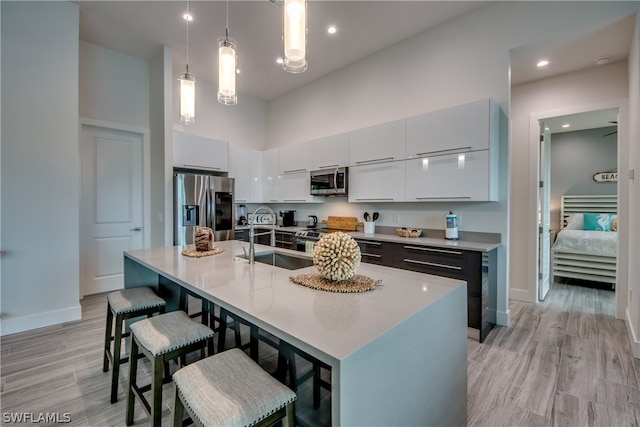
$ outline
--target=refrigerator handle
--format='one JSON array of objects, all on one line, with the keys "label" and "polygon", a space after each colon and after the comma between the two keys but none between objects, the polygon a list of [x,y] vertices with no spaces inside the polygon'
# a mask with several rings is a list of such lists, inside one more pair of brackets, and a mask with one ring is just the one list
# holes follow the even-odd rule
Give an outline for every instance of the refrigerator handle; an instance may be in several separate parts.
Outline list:
[{"label": "refrigerator handle", "polygon": [[212,187],[212,182],[210,181],[206,194],[206,227],[211,228],[214,232],[216,231],[215,226],[215,209],[214,194],[214,190]]}]

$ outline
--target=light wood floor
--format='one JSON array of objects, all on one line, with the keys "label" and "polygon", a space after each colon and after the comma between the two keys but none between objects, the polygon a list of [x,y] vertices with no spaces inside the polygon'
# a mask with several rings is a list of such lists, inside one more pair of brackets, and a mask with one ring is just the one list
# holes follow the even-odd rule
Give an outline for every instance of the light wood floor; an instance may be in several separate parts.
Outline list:
[{"label": "light wood floor", "polygon": [[[640,426],[640,360],[632,358],[623,321],[613,319],[614,294],[610,291],[556,284],[543,304],[511,303],[512,327],[495,327],[483,345],[473,340],[468,340],[468,425],[473,426]],[[83,320],[0,338],[0,390],[1,424],[5,424],[7,413],[58,413],[62,418],[66,412],[71,418],[70,426],[124,426],[125,399],[122,390],[126,380],[127,365],[122,369],[119,401],[111,406],[109,402],[110,373],[102,373],[102,344],[106,303],[105,295],[94,295],[82,300]],[[321,411],[299,408],[311,425],[328,425],[328,396],[324,395]],[[164,389],[163,425],[170,425],[172,397],[172,387],[169,383]],[[146,414],[137,406],[135,425],[146,425]],[[148,365],[141,363],[141,374],[148,379]]]}]

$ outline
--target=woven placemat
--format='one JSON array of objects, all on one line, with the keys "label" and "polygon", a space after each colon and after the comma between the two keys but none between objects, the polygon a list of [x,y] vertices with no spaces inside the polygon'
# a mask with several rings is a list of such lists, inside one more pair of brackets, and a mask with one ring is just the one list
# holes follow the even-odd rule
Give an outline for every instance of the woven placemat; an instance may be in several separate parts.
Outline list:
[{"label": "woven placemat", "polygon": [[199,251],[195,249],[186,249],[182,251],[182,255],[190,257],[193,257],[198,258],[203,257],[220,254],[224,252],[224,249],[217,247],[207,251]]},{"label": "woven placemat", "polygon": [[314,289],[331,292],[346,293],[356,293],[370,291],[375,289],[376,285],[380,284],[382,280],[375,280],[366,276],[356,274],[351,279],[344,281],[332,281],[317,273],[311,274],[302,274],[295,276],[290,276],[289,278],[293,283]]}]

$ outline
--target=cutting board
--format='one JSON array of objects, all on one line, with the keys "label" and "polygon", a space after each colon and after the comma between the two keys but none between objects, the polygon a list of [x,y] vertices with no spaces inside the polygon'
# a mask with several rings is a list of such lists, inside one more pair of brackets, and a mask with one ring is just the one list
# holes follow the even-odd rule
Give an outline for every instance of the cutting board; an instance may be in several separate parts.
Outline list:
[{"label": "cutting board", "polygon": [[356,217],[349,217],[329,216],[327,220],[322,220],[322,223],[327,224],[327,228],[332,229],[350,231],[354,231],[358,228],[356,227],[365,225],[361,222],[358,222]]}]

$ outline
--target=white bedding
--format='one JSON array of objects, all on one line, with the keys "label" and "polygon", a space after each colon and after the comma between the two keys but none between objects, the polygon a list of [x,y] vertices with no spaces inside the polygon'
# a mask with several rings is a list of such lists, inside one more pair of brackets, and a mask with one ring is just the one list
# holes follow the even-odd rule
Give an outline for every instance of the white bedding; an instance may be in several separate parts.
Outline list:
[{"label": "white bedding", "polygon": [[565,229],[559,232],[552,249],[557,250],[564,250],[579,251],[595,255],[616,256],[617,252],[617,232],[590,231],[582,230]]}]

